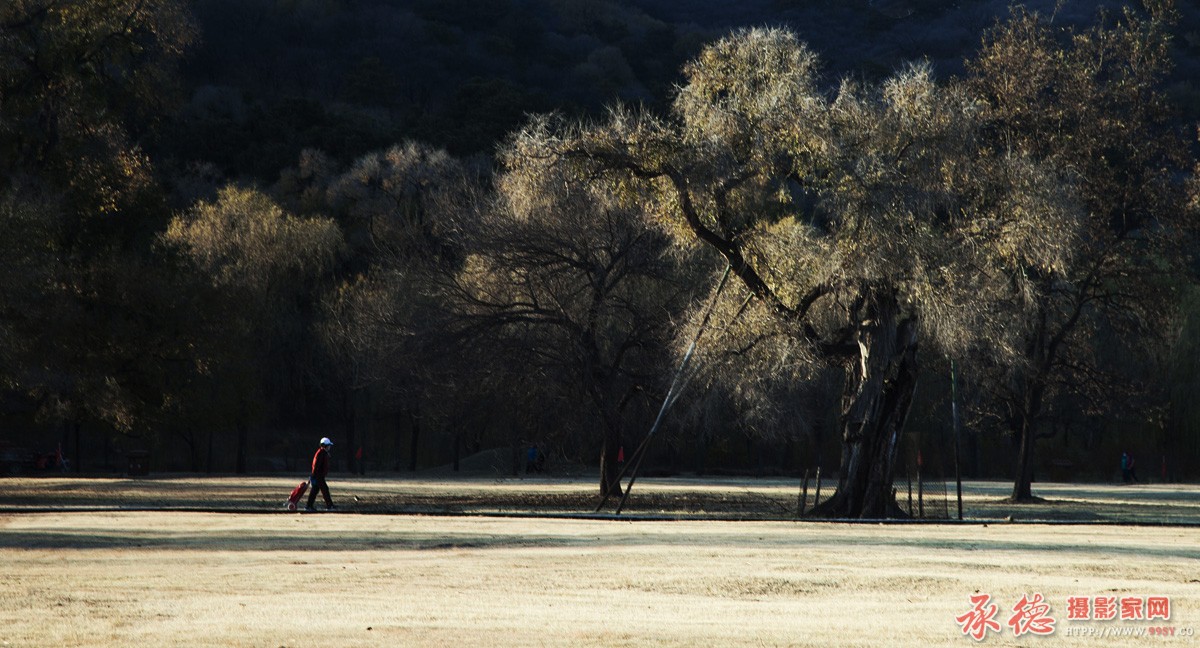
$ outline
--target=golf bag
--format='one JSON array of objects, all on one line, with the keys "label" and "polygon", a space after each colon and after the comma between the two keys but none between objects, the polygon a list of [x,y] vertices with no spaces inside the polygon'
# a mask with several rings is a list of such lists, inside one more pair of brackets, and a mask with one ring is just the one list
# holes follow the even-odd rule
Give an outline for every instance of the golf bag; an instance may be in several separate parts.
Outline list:
[{"label": "golf bag", "polygon": [[297,510],[299,501],[305,494],[309,485],[307,480],[299,483],[291,492],[287,500],[287,508],[289,511],[293,511]]}]

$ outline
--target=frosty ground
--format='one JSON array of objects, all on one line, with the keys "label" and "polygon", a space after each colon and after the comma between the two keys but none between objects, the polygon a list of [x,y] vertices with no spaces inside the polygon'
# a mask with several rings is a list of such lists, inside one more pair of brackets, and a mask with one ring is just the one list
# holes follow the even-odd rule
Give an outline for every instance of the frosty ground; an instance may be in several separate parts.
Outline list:
[{"label": "frosty ground", "polygon": [[[1000,608],[1001,632],[987,635],[984,645],[1191,645],[1200,622],[1200,487],[1171,485],[1038,485],[1046,503],[1024,508],[1003,504],[1004,483],[966,484],[965,523],[900,525],[795,521],[796,480],[663,479],[639,481],[630,502],[632,517],[597,519],[578,517],[594,508],[593,485],[586,479],[427,479],[359,478],[332,482],[342,513],[286,514],[280,508],[292,479],[276,477],[210,478],[179,476],[146,480],[8,478],[0,483],[0,644],[8,646],[448,646],[679,646],[972,645],[954,619],[971,609],[970,595],[986,592]],[[1067,621],[1068,597],[1169,597],[1172,618],[1152,621]],[[1043,594],[1058,625],[1049,637],[1016,636],[1006,622],[1022,595]],[[1125,629],[1174,628],[1173,638],[1103,636]]]}]

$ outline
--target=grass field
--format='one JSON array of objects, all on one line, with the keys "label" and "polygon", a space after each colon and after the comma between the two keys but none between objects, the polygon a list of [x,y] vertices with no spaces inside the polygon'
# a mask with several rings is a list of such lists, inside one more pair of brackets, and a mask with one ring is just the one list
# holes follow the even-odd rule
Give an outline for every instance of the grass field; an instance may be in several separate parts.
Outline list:
[{"label": "grass field", "polygon": [[[795,522],[777,514],[796,497],[794,482],[742,480],[639,480],[643,508],[636,519],[575,519],[566,504],[592,501],[590,481],[462,479],[450,480],[343,479],[330,482],[343,514],[276,513],[293,480],[275,477],[210,479],[179,477],[146,480],[0,479],[0,646],[971,646],[954,618],[971,609],[971,594],[990,593],[1002,631],[985,637],[984,645],[1193,645],[1200,622],[1200,525],[1200,488],[1192,486],[1039,486],[1048,503],[1024,508],[1001,504],[1004,484],[967,484],[968,523],[899,525]],[[1171,618],[1166,620],[1067,621],[1067,598],[1170,598]],[[1057,623],[1053,636],[1016,636],[1006,623],[1022,595],[1043,594]],[[1179,526],[1098,525],[1094,520],[1172,522]],[[1020,520],[1051,517],[1071,523],[1021,524]],[[1145,636],[1102,636],[1141,630]],[[1165,627],[1174,637],[1150,636]]]}]

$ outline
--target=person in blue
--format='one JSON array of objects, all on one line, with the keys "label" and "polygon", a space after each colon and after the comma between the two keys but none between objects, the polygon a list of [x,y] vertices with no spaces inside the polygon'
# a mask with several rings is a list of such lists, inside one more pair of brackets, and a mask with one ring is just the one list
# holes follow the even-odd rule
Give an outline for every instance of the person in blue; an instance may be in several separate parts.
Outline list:
[{"label": "person in blue", "polygon": [[535,472],[540,473],[544,471],[545,460],[545,456],[538,444],[531,444],[528,450],[527,454],[526,473]]},{"label": "person in blue", "polygon": [[1127,452],[1123,452],[1121,458],[1121,470],[1124,483],[1133,483],[1138,481],[1136,475],[1134,458]]}]

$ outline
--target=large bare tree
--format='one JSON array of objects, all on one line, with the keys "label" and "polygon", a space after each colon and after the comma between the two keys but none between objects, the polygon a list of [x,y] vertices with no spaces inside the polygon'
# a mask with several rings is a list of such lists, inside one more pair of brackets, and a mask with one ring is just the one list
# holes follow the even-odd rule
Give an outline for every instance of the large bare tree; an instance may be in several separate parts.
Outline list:
[{"label": "large bare tree", "polygon": [[229,186],[221,190],[215,201],[202,201],[172,220],[160,239],[165,249],[178,255],[198,289],[216,291],[192,324],[207,331],[195,337],[211,344],[208,348],[193,349],[199,369],[212,381],[211,394],[220,398],[237,431],[235,469],[240,473],[246,471],[249,428],[262,405],[261,391],[265,383],[276,377],[282,362],[278,348],[298,338],[305,323],[299,310],[319,278],[333,266],[345,243],[340,231],[330,218],[293,216],[260,191]]},{"label": "large bare tree", "polygon": [[[323,297],[322,340],[330,362],[332,387],[342,393],[344,434],[349,445],[359,444],[359,418],[370,418],[374,409],[388,408],[397,410],[397,420],[408,424],[394,426],[395,465],[399,467],[403,432],[410,433],[409,468],[415,470],[423,419],[431,419],[437,404],[448,400],[443,386],[449,381],[438,378],[454,361],[441,349],[442,307],[430,278],[456,266],[456,253],[446,246],[446,211],[454,209],[475,186],[467,167],[443,151],[410,140],[360,158],[341,173],[328,173],[328,178],[312,178],[302,194],[317,194],[300,201],[334,216],[345,233],[350,250],[341,286]],[[322,166],[302,160],[301,170]]]},{"label": "large bare tree", "polygon": [[1136,379],[1114,360],[1114,349],[1148,358],[1170,338],[1172,312],[1177,302],[1176,279],[1180,275],[1193,214],[1186,209],[1182,179],[1190,169],[1182,136],[1173,129],[1169,107],[1159,87],[1169,69],[1170,2],[1150,2],[1147,13],[1128,9],[1116,16],[1101,15],[1096,26],[1082,31],[1060,28],[1035,13],[1020,10],[989,33],[979,54],[969,62],[969,86],[983,102],[981,115],[996,150],[1036,159],[1072,175],[1081,206],[1076,252],[1067,264],[1044,269],[1028,268],[1025,273],[1037,288],[1017,357],[1004,364],[981,363],[992,413],[1013,436],[1017,449],[1012,500],[1031,501],[1037,439],[1053,433],[1053,418],[1112,415],[1127,404],[1144,415],[1149,381]]},{"label": "large bare tree", "polygon": [[841,431],[843,449],[837,494],[818,512],[829,516],[874,517],[898,514],[891,488],[897,448],[916,386],[919,345],[954,350],[985,341],[995,349],[1011,352],[1013,312],[1035,302],[1026,269],[1064,267],[1074,240],[1072,193],[1057,174],[1024,156],[995,151],[982,139],[977,104],[961,87],[938,85],[921,65],[907,68],[876,87],[845,81],[833,93],[822,92],[817,57],[786,30],[756,29],[736,33],[711,45],[686,67],[670,120],[618,109],[605,122],[574,127],[544,120],[533,123],[514,142],[513,151],[551,174],[584,185],[602,179],[618,198],[651,208],[662,228],[683,245],[700,245],[721,255],[754,300],[744,316],[754,323],[745,344],[771,344],[795,366],[827,364],[842,368]]},{"label": "large bare tree", "polygon": [[620,494],[618,454],[627,437],[630,404],[643,403],[659,391],[672,319],[684,306],[685,292],[678,283],[678,263],[662,233],[647,227],[643,207],[616,197],[620,187],[599,180],[583,184],[564,166],[549,167],[526,155],[519,137],[504,153],[493,197],[473,219],[459,228],[468,258],[449,291],[459,308],[463,337],[486,342],[490,355],[502,356],[515,374],[538,376],[544,399],[534,407],[546,407],[550,402],[583,399],[592,406],[586,409],[559,407],[558,419],[587,431],[598,429],[600,440],[601,494]]}]

